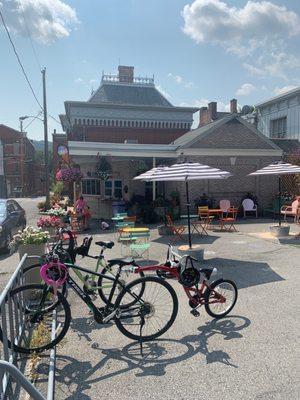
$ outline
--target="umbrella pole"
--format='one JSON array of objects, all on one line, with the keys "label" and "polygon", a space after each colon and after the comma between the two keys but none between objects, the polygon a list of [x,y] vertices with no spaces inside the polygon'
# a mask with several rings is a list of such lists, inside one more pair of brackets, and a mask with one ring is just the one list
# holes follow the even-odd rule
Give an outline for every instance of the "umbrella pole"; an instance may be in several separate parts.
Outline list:
[{"label": "umbrella pole", "polygon": [[163,191],[164,207],[164,222],[165,226],[167,225],[167,221],[166,217],[167,211],[166,206],[165,191],[165,183],[163,180],[162,184],[163,182]]},{"label": "umbrella pole", "polygon": [[192,248],[191,235],[190,218],[190,210],[189,197],[188,182],[186,179],[186,193],[187,207],[188,223],[188,230],[189,242],[189,246],[190,250]]},{"label": "umbrella pole", "polygon": [[282,192],[281,194],[282,189],[281,180],[281,175],[279,175],[279,199],[278,203],[279,209],[279,226],[281,226],[281,198]]}]

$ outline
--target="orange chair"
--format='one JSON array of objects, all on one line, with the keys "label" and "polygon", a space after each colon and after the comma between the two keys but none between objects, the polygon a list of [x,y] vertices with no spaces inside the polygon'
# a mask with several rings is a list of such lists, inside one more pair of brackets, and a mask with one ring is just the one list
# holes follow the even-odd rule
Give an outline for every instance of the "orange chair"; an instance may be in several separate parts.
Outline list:
[{"label": "orange chair", "polygon": [[126,222],[131,222],[136,223],[137,217],[135,216],[126,216],[128,217],[124,217],[123,221]]},{"label": "orange chair", "polygon": [[234,231],[236,232],[237,230],[234,224],[235,224],[237,216],[238,209],[234,207],[230,207],[227,212],[225,217],[222,217],[220,220],[220,224],[221,230],[230,231]]},{"label": "orange chair", "polygon": [[183,236],[181,235],[186,231],[186,227],[184,226],[174,225],[174,223],[170,215],[166,215],[167,221],[167,225],[171,230],[174,236],[174,241],[179,240],[177,239],[184,240]]}]

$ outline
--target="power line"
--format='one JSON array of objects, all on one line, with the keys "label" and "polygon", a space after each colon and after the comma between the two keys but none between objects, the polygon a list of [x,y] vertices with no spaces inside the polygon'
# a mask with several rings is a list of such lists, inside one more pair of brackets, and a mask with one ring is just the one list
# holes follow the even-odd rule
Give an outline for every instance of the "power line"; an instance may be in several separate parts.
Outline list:
[{"label": "power line", "polygon": [[19,64],[27,82],[32,93],[37,103],[41,109],[42,111],[43,109],[37,97],[31,84],[23,66],[21,61],[14,44],[10,35],[9,31],[7,27],[2,13],[0,9],[0,16],[4,27],[16,57]]},{"label": "power line", "polygon": [[24,131],[25,130],[41,115],[41,110],[28,124],[24,127]]},{"label": "power line", "polygon": [[34,55],[38,66],[40,71],[42,69],[35,47],[33,43],[32,37],[29,29],[27,21],[23,8],[22,2],[20,0],[20,7],[22,14],[25,26],[28,36],[30,40],[31,45],[33,52]]}]

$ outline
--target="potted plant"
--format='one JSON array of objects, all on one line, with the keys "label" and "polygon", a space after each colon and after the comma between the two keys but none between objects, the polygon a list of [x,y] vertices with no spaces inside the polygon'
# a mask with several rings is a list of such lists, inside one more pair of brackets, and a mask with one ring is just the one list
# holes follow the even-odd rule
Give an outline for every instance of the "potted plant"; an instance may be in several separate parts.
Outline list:
[{"label": "potted plant", "polygon": [[54,236],[57,228],[59,228],[62,226],[62,222],[60,217],[58,216],[52,215],[48,215],[40,218],[37,222],[37,226],[43,230],[49,232],[50,236]]},{"label": "potted plant", "polygon": [[[27,226],[23,231],[19,231],[18,234],[14,235],[12,243],[13,246],[18,249],[20,260],[21,260],[25,253],[30,256],[35,256],[38,258],[45,254],[45,247],[47,242],[50,238],[49,232],[44,231],[40,228],[36,228],[31,226]],[[39,283],[40,281],[39,271],[37,269],[33,269],[33,273],[26,279],[26,283]],[[34,259],[25,260],[24,267],[34,264]]]}]

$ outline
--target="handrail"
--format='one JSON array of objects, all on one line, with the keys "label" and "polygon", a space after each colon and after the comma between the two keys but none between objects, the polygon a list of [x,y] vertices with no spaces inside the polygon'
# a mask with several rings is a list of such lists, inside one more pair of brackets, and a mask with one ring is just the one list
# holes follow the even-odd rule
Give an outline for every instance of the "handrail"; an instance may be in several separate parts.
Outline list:
[{"label": "handrail", "polygon": [[[22,334],[23,328],[24,316],[21,311],[23,306],[23,298],[17,298],[13,300],[10,296],[10,292],[17,287],[24,284],[23,267],[26,260],[31,259],[35,259],[39,256],[28,256],[25,253],[1,294],[0,295],[0,322],[2,330],[2,335],[1,354],[3,359],[0,362],[0,399],[2,400],[12,388],[10,380],[12,376],[18,385],[18,388],[23,387],[31,396],[35,400],[46,400],[42,395],[24,375],[18,368],[17,364],[17,354],[13,346],[9,346],[8,341],[12,343],[18,343]],[[51,350],[48,381],[47,400],[53,400],[54,396],[55,364],[55,348]],[[53,313],[52,333],[55,337],[56,323],[56,312]]]},{"label": "handrail", "polygon": [[16,366],[6,361],[2,360],[0,360],[0,371],[3,371],[3,373],[8,373],[23,387],[34,400],[45,400],[45,399],[41,394],[32,384],[20,371]]}]

